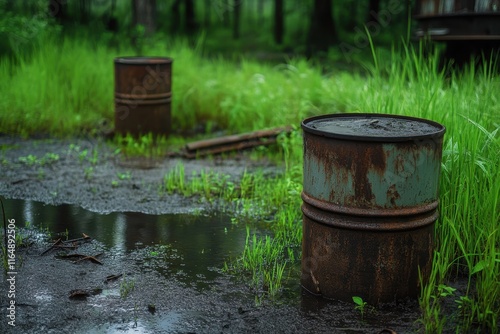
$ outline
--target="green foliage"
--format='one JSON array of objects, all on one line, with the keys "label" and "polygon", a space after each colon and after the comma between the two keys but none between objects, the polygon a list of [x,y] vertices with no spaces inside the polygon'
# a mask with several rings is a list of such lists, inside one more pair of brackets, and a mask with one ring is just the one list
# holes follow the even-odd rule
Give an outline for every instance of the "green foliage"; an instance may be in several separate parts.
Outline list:
[{"label": "green foliage", "polygon": [[276,297],[281,291],[284,278],[284,274],[287,263],[283,253],[283,245],[281,245],[279,239],[273,239],[269,236],[259,237],[254,233],[251,237],[249,227],[247,227],[247,234],[244,251],[242,257],[236,262],[225,266],[226,271],[247,273],[251,275],[254,288],[258,289],[257,294],[264,293],[271,298]]},{"label": "green foliage", "polygon": [[59,155],[54,153],[46,153],[43,157],[39,158],[31,154],[30,155],[26,156],[19,157],[18,161],[23,164],[28,166],[32,166],[37,165],[41,166],[53,164],[59,160]]},{"label": "green foliage", "polygon": [[119,180],[130,180],[131,178],[131,172],[129,171],[122,173],[117,173],[117,176]]},{"label": "green foliage", "polygon": [[120,153],[127,157],[143,157],[156,158],[161,157],[166,154],[167,148],[169,147],[167,144],[167,139],[163,136],[155,136],[151,133],[148,133],[137,138],[129,134],[124,136],[118,135],[114,138],[114,141],[118,147],[116,151]]},{"label": "green foliage", "polygon": [[92,167],[86,167],[84,170],[85,179],[90,180],[93,178],[94,172],[94,168]]},{"label": "green foliage", "polygon": [[125,275],[124,274],[121,282],[120,285],[120,297],[125,300],[134,289],[135,287],[135,279],[130,279]]},{"label": "green foliage", "polygon": [[[31,226],[30,222],[25,222],[25,227],[21,228],[16,225],[15,230],[15,242],[16,258],[15,265],[16,263],[16,268],[20,268],[23,262],[23,258],[20,252],[21,248],[27,247],[31,245],[37,238],[40,231]],[[9,258],[7,250],[7,245],[3,241],[2,237],[2,242],[0,248],[1,256],[1,262],[5,271],[6,272],[13,271],[11,267],[9,270]]]},{"label": "green foliage", "polygon": [[366,303],[361,297],[357,296],[353,296],[352,299],[356,306],[355,305],[355,309],[359,311],[361,315],[362,320],[363,319],[367,305],[367,301]]},{"label": "green foliage", "polygon": [[[493,73],[491,63],[479,68],[471,65],[462,72],[440,72],[437,66],[438,56],[425,57],[422,49],[404,48],[402,58],[395,50],[389,62],[378,59],[379,69],[371,67],[372,75],[364,87],[364,98],[358,99],[356,109],[366,110],[369,102],[372,111],[399,114],[428,118],[444,124],[447,129],[443,150],[442,171],[440,181],[440,210],[441,218],[436,225],[437,246],[430,280],[423,288],[420,301],[423,313],[422,322],[428,332],[440,332],[452,325],[443,313],[441,299],[450,298],[449,291],[443,290],[446,280],[464,272],[469,273],[469,286],[465,296],[459,296],[462,306],[459,327],[467,331],[473,326],[481,328],[495,328],[500,311],[499,296],[500,292],[499,277],[500,269],[498,243],[500,237],[498,227],[500,186],[493,180],[498,179],[499,143],[498,132],[500,120],[494,91],[499,88],[498,79]],[[468,311],[464,314],[465,304]],[[384,89],[375,89],[376,85]]]},{"label": "green foliage", "polygon": [[111,60],[104,47],[94,47],[90,42],[65,40],[61,41],[47,37],[42,44],[32,56],[18,61],[14,61],[7,58],[0,58],[0,77],[8,79],[0,81],[0,90],[4,96],[0,113],[1,126],[0,131],[8,133],[25,135],[48,132],[58,135],[66,135],[84,132],[91,133],[98,133],[106,119],[111,120],[113,114],[112,86],[112,71]]},{"label": "green foliage", "polygon": [[[297,124],[303,117],[311,114],[320,107],[328,110],[336,103],[331,98],[332,87],[326,84],[319,68],[312,67],[306,60],[294,60],[273,68],[246,61],[237,64],[218,59],[207,60],[200,57],[199,52],[190,48],[183,42],[168,42],[154,45],[145,49],[145,55],[163,55],[165,47],[170,51],[168,55],[176,59],[173,80],[172,122],[179,131],[193,131],[197,124],[212,124],[209,128],[231,128],[231,132],[243,132],[288,124]],[[0,59],[0,76],[10,79],[0,82],[0,89],[3,93],[3,109],[10,112],[0,112],[1,132],[27,135],[35,133],[46,132],[62,136],[83,132],[97,134],[107,129],[107,124],[113,124],[113,90],[112,59],[119,54],[101,44],[94,44],[87,40],[65,38],[62,42],[48,38],[34,55],[18,64],[6,59]],[[125,137],[125,144],[133,155],[135,147]]]},{"label": "green foliage", "polygon": [[30,1],[29,5],[25,4],[21,8],[16,2],[12,1],[14,7],[11,11],[7,12],[7,5],[5,0],[0,2],[0,56],[9,56],[16,60],[20,60],[24,58],[39,47],[44,39],[59,33],[60,27],[56,25],[51,15],[47,11],[47,1],[43,0],[34,0]]}]

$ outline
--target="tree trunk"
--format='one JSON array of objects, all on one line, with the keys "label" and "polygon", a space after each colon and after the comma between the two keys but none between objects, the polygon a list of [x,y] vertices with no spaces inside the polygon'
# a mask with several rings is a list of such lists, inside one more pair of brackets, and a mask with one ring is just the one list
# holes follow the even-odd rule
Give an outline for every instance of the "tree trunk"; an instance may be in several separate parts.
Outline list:
[{"label": "tree trunk", "polygon": [[185,28],[186,32],[190,35],[197,31],[197,27],[196,21],[195,17],[195,14],[194,1],[192,0],[185,0]]},{"label": "tree trunk", "polygon": [[234,17],[233,22],[233,38],[235,39],[239,39],[240,35],[240,24],[241,4],[242,0],[233,0],[233,13]]},{"label": "tree trunk", "polygon": [[133,16],[133,22],[132,20],[134,26],[141,25],[145,28],[145,35],[148,36],[152,35],[154,33],[156,25],[155,26],[156,0],[132,0]]},{"label": "tree trunk", "polygon": [[275,0],[274,13],[274,38],[275,42],[279,45],[283,43],[284,27],[284,5],[283,0]]},{"label": "tree trunk", "polygon": [[6,0],[5,5],[5,11],[9,12],[12,11],[13,11],[14,7],[14,0]]},{"label": "tree trunk", "polygon": [[90,19],[91,5],[91,0],[80,0],[79,3],[79,18],[81,23],[86,24],[88,23]]},{"label": "tree trunk", "polygon": [[314,3],[313,13],[311,18],[311,22],[307,44],[307,52],[308,56],[311,56],[317,52],[327,52],[329,47],[333,45],[338,39],[334,24],[332,12],[332,0],[315,0]]},{"label": "tree trunk", "polygon": [[259,24],[262,24],[264,20],[264,0],[257,0],[257,14],[258,20],[257,20]]},{"label": "tree trunk", "polygon": [[63,24],[67,19],[67,1],[65,0],[49,0],[48,3],[48,14],[53,17],[61,24]]},{"label": "tree trunk", "polygon": [[204,3],[204,20],[203,24],[205,28],[208,28],[210,26],[211,16],[211,0],[205,0]]},{"label": "tree trunk", "polygon": [[345,18],[345,26],[344,26],[346,30],[351,31],[355,28],[358,22],[358,1],[356,0],[349,0],[348,8],[349,14],[347,18]]},{"label": "tree trunk", "polygon": [[380,7],[380,0],[369,0],[369,5],[368,12],[366,16],[365,22],[368,22],[376,20]]},{"label": "tree trunk", "polygon": [[171,18],[172,16],[171,25],[171,30],[174,34],[175,33],[179,32],[181,24],[181,13],[180,8],[181,4],[181,0],[177,0],[172,4],[171,9]]}]

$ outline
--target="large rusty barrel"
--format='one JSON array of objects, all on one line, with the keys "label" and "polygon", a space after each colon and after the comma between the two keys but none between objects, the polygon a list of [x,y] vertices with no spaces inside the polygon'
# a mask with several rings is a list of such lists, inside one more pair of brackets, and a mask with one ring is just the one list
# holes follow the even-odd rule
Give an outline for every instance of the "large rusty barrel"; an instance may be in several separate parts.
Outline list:
[{"label": "large rusty barrel", "polygon": [[435,122],[411,117],[377,114],[330,114],[305,119],[302,123],[304,135],[303,206],[303,229],[301,285],[310,292],[331,299],[351,301],[353,296],[358,296],[372,305],[376,305],[418,296],[420,289],[419,273],[425,282],[431,272],[434,243],[434,224],[438,216],[438,189],[442,150],[442,143],[445,127]]},{"label": "large rusty barrel", "polygon": [[172,59],[164,57],[119,57],[114,59],[115,83],[115,132],[121,134],[129,133],[135,136],[151,132],[160,135],[169,135],[171,127],[171,87]]}]

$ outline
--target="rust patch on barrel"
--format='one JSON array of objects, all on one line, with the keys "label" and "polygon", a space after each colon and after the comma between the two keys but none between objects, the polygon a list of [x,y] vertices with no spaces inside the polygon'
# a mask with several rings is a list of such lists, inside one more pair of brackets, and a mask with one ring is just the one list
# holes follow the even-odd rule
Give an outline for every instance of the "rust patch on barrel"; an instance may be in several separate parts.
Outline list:
[{"label": "rust patch on barrel", "polygon": [[393,184],[388,188],[387,193],[387,197],[391,204],[391,205],[395,207],[396,206],[396,202],[395,201],[400,198],[400,196],[396,188],[396,186],[397,185]]},{"label": "rust patch on barrel", "polygon": [[[352,177],[354,195],[344,197],[344,203],[339,204],[368,208],[374,207],[374,196],[371,183],[368,176],[370,172],[374,172],[382,177],[386,169],[386,157],[384,149],[380,144],[363,143],[315,136],[307,141],[307,159],[313,158],[317,163],[323,166],[325,174],[327,180],[336,180],[335,184],[348,184],[350,174]],[[335,197],[335,193],[336,189],[332,189],[329,200],[333,201]]]}]

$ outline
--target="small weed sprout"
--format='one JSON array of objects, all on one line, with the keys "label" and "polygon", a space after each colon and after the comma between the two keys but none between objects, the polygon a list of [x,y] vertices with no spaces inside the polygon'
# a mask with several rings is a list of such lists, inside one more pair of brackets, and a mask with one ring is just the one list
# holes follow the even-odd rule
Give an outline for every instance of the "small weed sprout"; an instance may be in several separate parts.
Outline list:
[{"label": "small weed sprout", "polygon": [[362,318],[363,320],[367,305],[367,303],[361,297],[357,296],[353,296],[352,299],[356,306],[355,307],[356,310],[360,310],[359,311],[361,315],[361,320]]},{"label": "small weed sprout", "polygon": [[36,164],[37,164],[38,160],[36,156],[29,154],[31,155],[19,157],[18,160],[20,162],[28,166],[32,166]]},{"label": "small weed sprout", "polygon": [[45,171],[43,169],[39,169],[38,172],[37,176],[38,180],[43,180],[45,177]]},{"label": "small weed sprout", "polygon": [[86,159],[88,154],[88,150],[86,149],[81,152],[80,152],[78,156],[79,158],[80,163],[81,163]]},{"label": "small weed sprout", "polygon": [[28,166],[33,166],[37,165],[42,166],[56,162],[59,160],[59,155],[54,153],[46,153],[43,157],[39,158],[31,154],[27,156],[23,156],[18,158],[19,162]]},{"label": "small weed sprout", "polygon": [[94,172],[94,168],[92,167],[86,167],[84,170],[85,179],[90,180],[93,178]]},{"label": "small weed sprout", "polygon": [[[31,229],[31,223],[26,220],[24,228],[19,229],[16,225],[15,231],[16,229],[15,240],[15,248],[18,249],[24,247],[29,247],[34,241],[36,237]],[[9,259],[6,246],[3,242],[0,248],[1,256],[1,261],[4,268],[5,272],[12,271],[9,265]],[[20,254],[16,254],[16,267],[21,267],[23,262],[23,258]]]},{"label": "small weed sprout", "polygon": [[135,280],[133,279],[127,279],[126,275],[125,274],[122,281],[120,284],[120,296],[122,299],[126,299],[130,293],[134,290],[135,286]]},{"label": "small weed sprout", "polygon": [[55,162],[59,161],[59,155],[55,153],[47,153],[42,157],[41,161],[41,165],[51,164]]},{"label": "small weed sprout", "polygon": [[117,173],[117,176],[119,180],[127,180],[131,179],[131,173],[132,172],[128,171],[124,173]]},{"label": "small weed sprout", "polygon": [[89,160],[92,165],[96,165],[98,162],[98,152],[95,148],[92,153],[92,157]]}]

